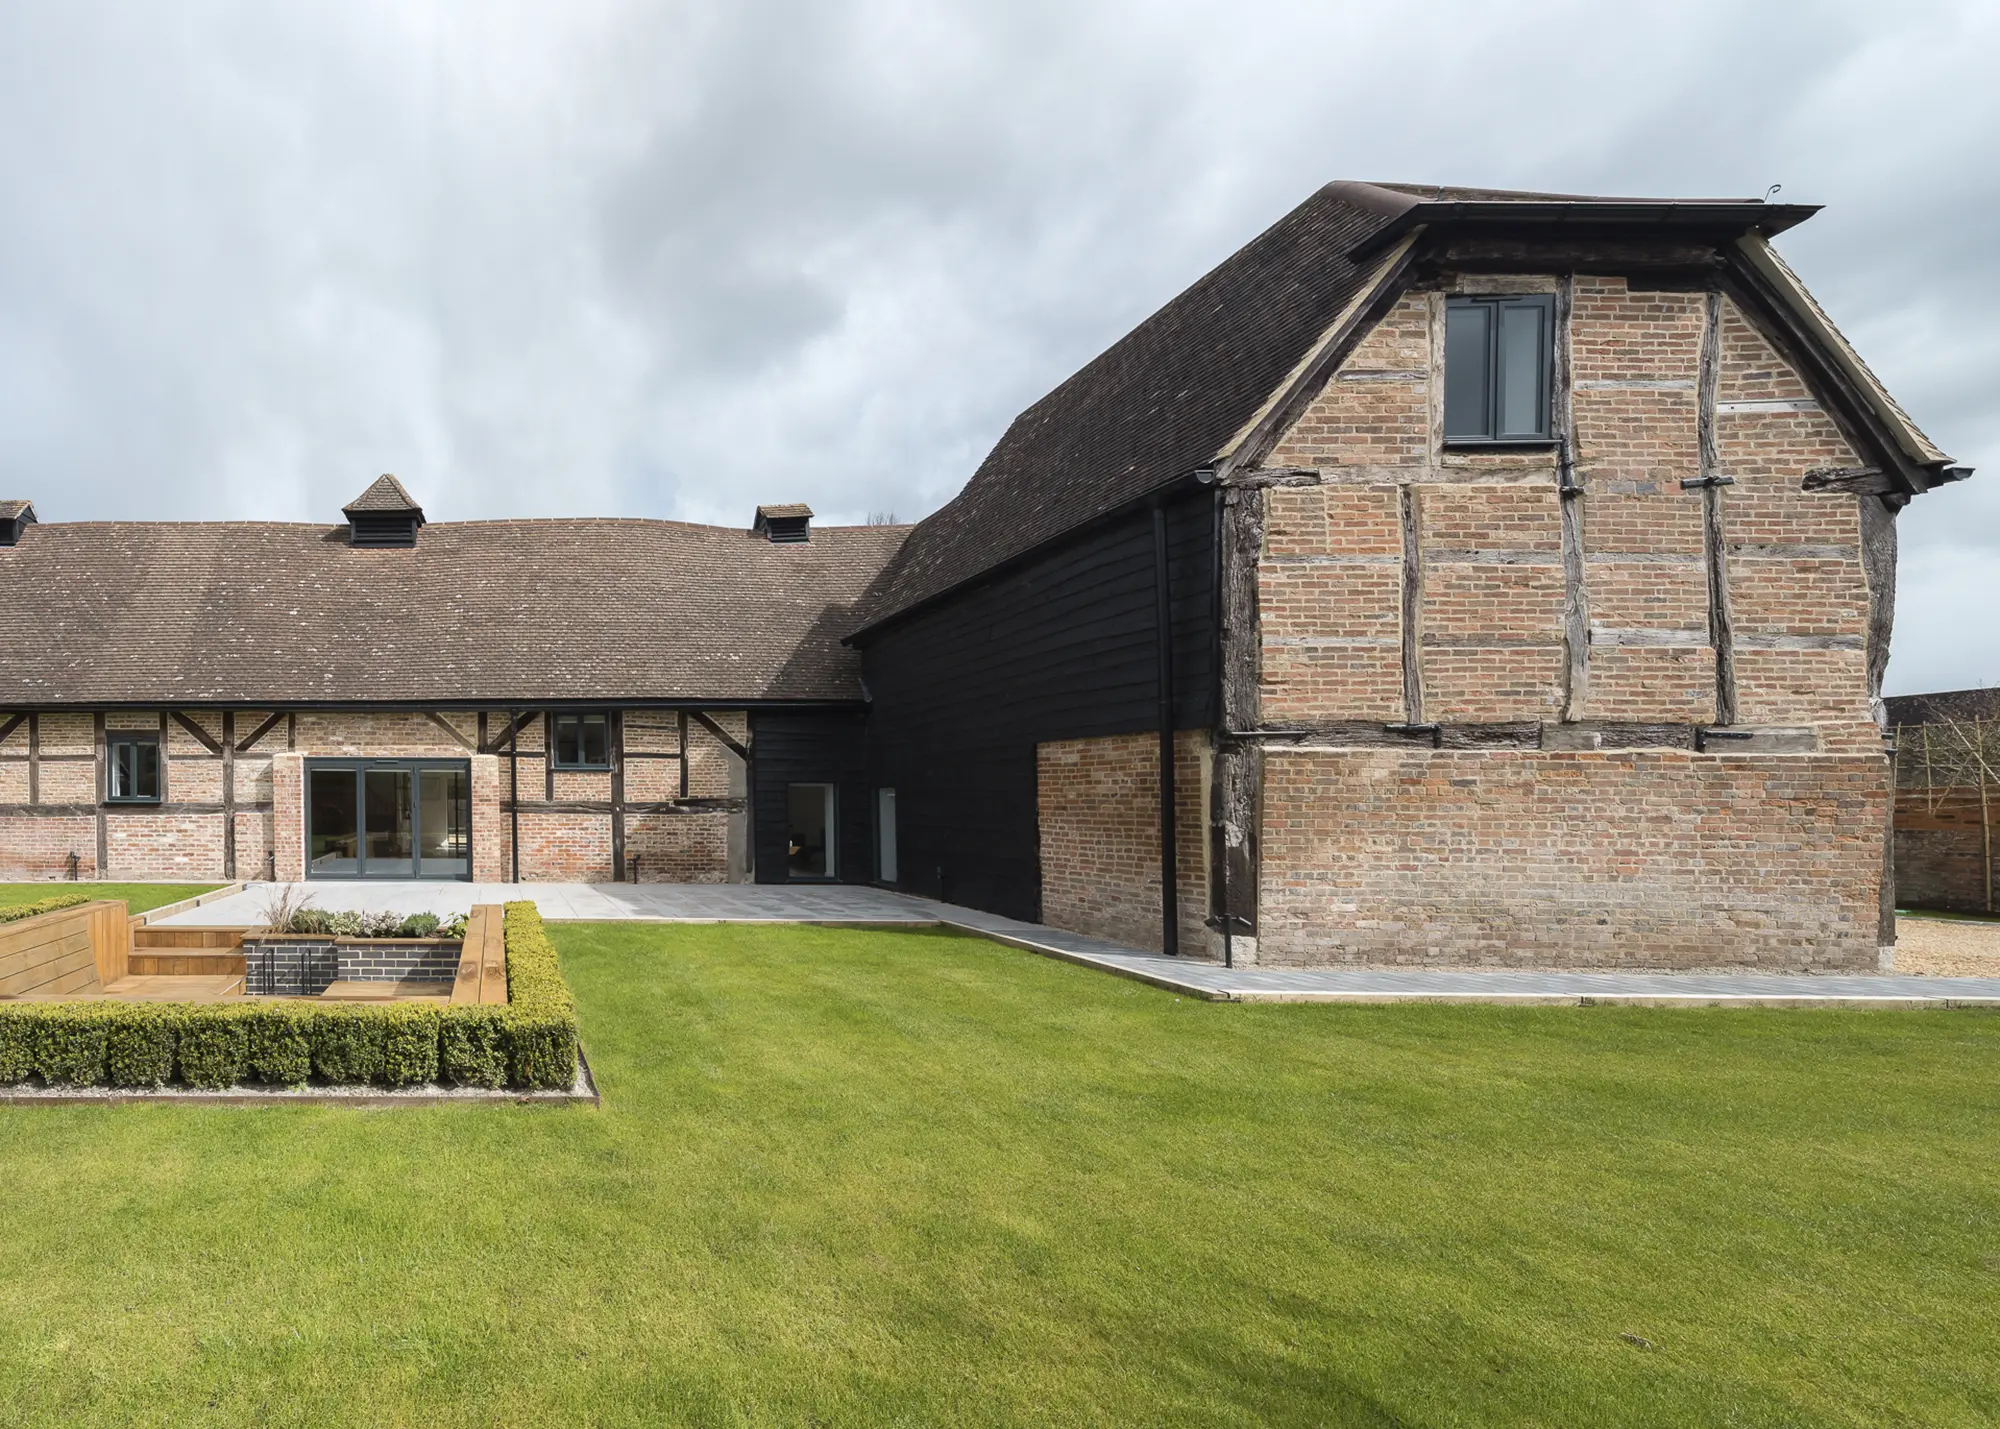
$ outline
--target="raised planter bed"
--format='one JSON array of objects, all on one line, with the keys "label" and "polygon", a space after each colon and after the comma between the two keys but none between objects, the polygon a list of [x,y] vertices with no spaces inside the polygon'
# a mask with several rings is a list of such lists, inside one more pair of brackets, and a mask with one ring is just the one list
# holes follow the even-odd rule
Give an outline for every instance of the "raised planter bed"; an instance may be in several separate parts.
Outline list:
[{"label": "raised planter bed", "polygon": [[319,996],[334,982],[417,983],[448,986],[455,980],[463,943],[450,940],[327,936],[323,934],[258,934],[246,935],[242,947],[247,995]]}]

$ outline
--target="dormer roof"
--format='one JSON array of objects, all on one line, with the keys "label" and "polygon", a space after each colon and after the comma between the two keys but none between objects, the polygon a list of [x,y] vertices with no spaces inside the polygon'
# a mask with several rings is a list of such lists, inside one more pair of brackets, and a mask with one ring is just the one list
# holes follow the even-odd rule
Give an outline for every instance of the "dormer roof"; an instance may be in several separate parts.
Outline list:
[{"label": "dormer roof", "polygon": [[366,515],[414,515],[421,524],[424,514],[415,499],[393,474],[383,474],[349,504],[342,508],[343,514],[351,518],[358,513]]}]

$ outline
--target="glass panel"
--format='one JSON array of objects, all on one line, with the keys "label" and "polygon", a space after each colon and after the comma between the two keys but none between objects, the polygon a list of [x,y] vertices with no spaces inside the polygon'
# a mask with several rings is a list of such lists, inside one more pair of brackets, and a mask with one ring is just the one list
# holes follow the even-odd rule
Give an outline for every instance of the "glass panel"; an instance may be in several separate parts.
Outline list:
[{"label": "glass panel", "polygon": [[406,769],[369,769],[364,772],[364,873],[376,877],[411,877],[413,852],[412,770]]},{"label": "glass panel", "polygon": [[418,772],[419,807],[418,813],[420,876],[465,878],[470,875],[469,808],[469,775],[465,770],[424,768]]},{"label": "glass panel", "polygon": [[1488,409],[1491,306],[1483,304],[1465,304],[1448,306],[1445,361],[1445,433],[1447,437],[1489,437],[1492,433]]},{"label": "glass panel", "polygon": [[1546,369],[1547,363],[1544,335],[1547,310],[1540,303],[1509,304],[1499,309],[1499,395],[1500,415],[1499,434],[1503,436],[1541,436],[1547,433]]},{"label": "glass panel", "polygon": [[581,719],[581,757],[584,764],[595,766],[609,766],[608,716],[592,716]]},{"label": "glass panel", "polygon": [[573,717],[559,717],[554,721],[555,735],[555,763],[558,768],[573,766],[580,761],[580,743],[577,720]]},{"label": "glass panel", "polygon": [[160,750],[157,742],[149,741],[134,741],[129,747],[133,763],[132,798],[144,800],[158,800],[161,796],[160,763]]},{"label": "glass panel", "polygon": [[794,878],[824,878],[833,876],[833,864],[828,836],[832,825],[833,786],[822,784],[794,784],[789,787],[789,872]]},{"label": "glass panel", "polygon": [[124,739],[108,741],[108,798],[115,801],[156,801],[161,798],[160,755],[158,743],[150,739]]},{"label": "glass panel", "polygon": [[308,776],[308,824],[310,831],[307,874],[328,877],[353,876],[359,871],[358,856],[357,775],[353,769],[313,769]]},{"label": "glass panel", "polygon": [[885,883],[896,883],[898,876],[896,792],[894,788],[880,788],[877,792],[878,878]]}]

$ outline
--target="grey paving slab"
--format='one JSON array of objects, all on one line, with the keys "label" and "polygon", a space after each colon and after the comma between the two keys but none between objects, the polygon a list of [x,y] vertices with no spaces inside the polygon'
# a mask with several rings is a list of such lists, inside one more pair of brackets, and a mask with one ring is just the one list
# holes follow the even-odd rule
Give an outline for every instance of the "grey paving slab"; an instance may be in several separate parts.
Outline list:
[{"label": "grey paving slab", "polygon": [[[939,905],[885,890],[844,885],[531,884],[395,881],[344,882],[298,884],[314,908],[330,911],[394,912],[406,916],[426,912],[444,916],[468,912],[473,905],[529,899],[550,920],[605,920],[925,923],[939,921]],[[221,899],[155,920],[161,927],[241,927],[261,924],[278,885],[257,883]]]},{"label": "grey paving slab", "polygon": [[[1418,1001],[1547,1004],[1966,1006],[2000,1005],[2000,978],[1944,978],[1885,975],[1670,974],[1462,969],[1340,969],[1226,968],[1217,963],[1149,954],[1096,938],[884,890],[850,885],[485,884],[388,882],[305,884],[314,908],[461,914],[476,904],[531,899],[550,920],[895,924],[943,923],[1048,955],[1192,996],[1227,1001],[1368,1002]],[[251,884],[237,894],[157,920],[161,926],[249,926],[261,923],[273,885]]]}]

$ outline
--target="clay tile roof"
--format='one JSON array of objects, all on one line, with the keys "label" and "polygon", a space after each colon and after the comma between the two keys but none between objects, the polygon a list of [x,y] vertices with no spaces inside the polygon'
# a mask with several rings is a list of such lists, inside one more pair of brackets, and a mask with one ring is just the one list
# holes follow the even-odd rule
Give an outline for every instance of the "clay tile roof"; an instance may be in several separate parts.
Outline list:
[{"label": "clay tile roof", "polygon": [[33,517],[32,504],[26,500],[0,500],[0,521],[14,521],[25,515]]},{"label": "clay tile roof", "polygon": [[343,508],[343,514],[368,513],[413,513],[421,519],[422,509],[394,475],[384,474],[369,486],[364,492]]},{"label": "clay tile roof", "polygon": [[1375,273],[1382,247],[1417,224],[1526,222],[1699,227],[1703,232],[1775,231],[1811,215],[1813,207],[1729,200],[1616,199],[1421,185],[1340,182],[1327,185],[1196,282],[1015,419],[958,496],[918,525],[868,600],[861,633],[1092,520],[1216,462]]},{"label": "clay tile roof", "polygon": [[808,505],[802,504],[760,505],[756,511],[757,517],[764,520],[810,518],[815,514]]},{"label": "clay tile roof", "polygon": [[432,523],[416,548],[374,549],[349,545],[345,526],[263,523],[54,523],[37,527],[34,541],[0,549],[0,709],[42,704],[230,702],[248,707],[333,701],[470,702],[860,700],[859,655],[840,641],[855,622],[854,606],[910,527],[828,527],[806,544],[781,546],[743,529],[625,518]]}]

